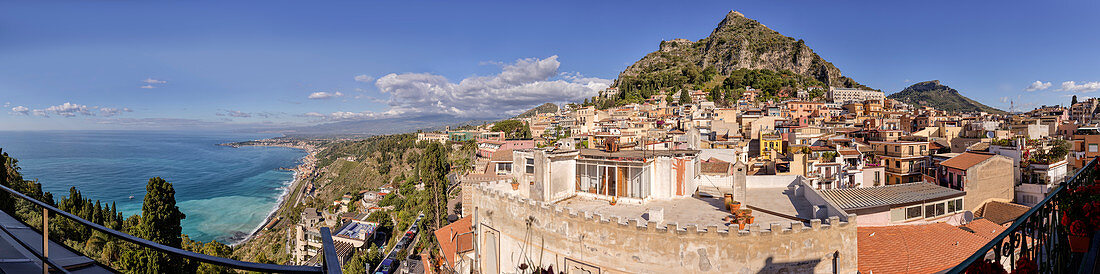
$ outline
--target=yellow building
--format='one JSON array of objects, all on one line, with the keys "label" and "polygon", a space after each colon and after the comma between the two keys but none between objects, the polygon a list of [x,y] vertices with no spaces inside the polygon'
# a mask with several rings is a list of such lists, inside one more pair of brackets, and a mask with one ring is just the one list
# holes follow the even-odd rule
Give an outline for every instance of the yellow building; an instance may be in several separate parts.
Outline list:
[{"label": "yellow building", "polygon": [[777,154],[781,154],[785,153],[783,140],[778,135],[770,134],[763,134],[760,139],[760,155],[761,159],[768,160],[773,160],[771,151]]}]

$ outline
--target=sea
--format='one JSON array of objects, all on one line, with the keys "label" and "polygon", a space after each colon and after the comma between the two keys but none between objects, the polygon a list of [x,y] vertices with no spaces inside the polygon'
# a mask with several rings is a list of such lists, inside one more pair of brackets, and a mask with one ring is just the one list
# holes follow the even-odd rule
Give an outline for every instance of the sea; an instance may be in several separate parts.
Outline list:
[{"label": "sea", "polygon": [[275,137],[271,135],[222,132],[162,131],[45,131],[13,132],[0,131],[0,149],[17,159],[24,179],[41,182],[44,190],[54,193],[55,198],[67,196],[70,188],[75,186],[84,197],[101,200],[108,204],[116,201],[118,209],[127,216],[140,213],[146,184],[151,177],[161,177],[174,185],[176,204],[186,216],[182,223],[182,231],[194,240],[205,241],[215,240],[229,244],[238,242],[261,226],[269,214],[274,210],[293,178],[293,172],[280,168],[291,168],[299,164],[306,152],[300,149],[277,147],[245,147],[235,148],[216,144]]}]

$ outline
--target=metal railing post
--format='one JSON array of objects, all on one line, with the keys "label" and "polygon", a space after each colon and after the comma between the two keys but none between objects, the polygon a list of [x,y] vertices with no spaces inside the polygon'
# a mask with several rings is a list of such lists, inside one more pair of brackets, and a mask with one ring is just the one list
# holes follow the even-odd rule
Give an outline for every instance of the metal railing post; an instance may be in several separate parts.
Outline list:
[{"label": "metal railing post", "polygon": [[43,274],[49,274],[49,266],[46,261],[49,257],[49,210],[46,208],[42,208],[43,220],[42,236],[43,236],[42,244],[43,264]]},{"label": "metal railing post", "polygon": [[331,233],[328,227],[322,227],[320,230],[322,245],[322,270],[324,273],[335,274],[341,274],[342,272],[341,266],[331,235]]}]

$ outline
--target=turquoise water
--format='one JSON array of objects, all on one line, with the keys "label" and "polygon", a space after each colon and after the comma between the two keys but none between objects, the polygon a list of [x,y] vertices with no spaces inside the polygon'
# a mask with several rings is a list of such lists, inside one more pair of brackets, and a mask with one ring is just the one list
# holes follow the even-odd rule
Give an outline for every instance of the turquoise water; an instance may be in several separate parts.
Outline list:
[{"label": "turquoise water", "polygon": [[247,147],[235,148],[215,145],[221,143],[272,137],[264,135],[212,132],[63,131],[37,132],[0,132],[0,148],[18,160],[25,179],[38,179],[46,191],[54,192],[55,197],[67,196],[69,186],[75,186],[86,197],[117,203],[118,208],[127,215],[140,213],[146,184],[149,178],[159,176],[172,183],[176,191],[177,204],[187,217],[182,221],[183,231],[193,239],[202,241],[217,240],[230,244],[258,227],[277,204],[280,196],[292,179],[293,172],[278,169],[282,167],[295,167],[306,153],[298,149],[273,147]]}]

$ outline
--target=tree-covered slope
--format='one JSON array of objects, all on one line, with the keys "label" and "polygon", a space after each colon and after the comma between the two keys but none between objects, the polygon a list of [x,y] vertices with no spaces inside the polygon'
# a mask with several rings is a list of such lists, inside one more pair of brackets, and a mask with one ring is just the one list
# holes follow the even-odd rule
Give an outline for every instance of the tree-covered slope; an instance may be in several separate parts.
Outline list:
[{"label": "tree-covered slope", "polygon": [[680,39],[662,41],[658,51],[648,54],[621,73],[615,84],[622,92],[622,97],[646,97],[659,92],[684,88],[704,89],[721,88],[726,77],[742,69],[788,72],[811,79],[825,86],[868,88],[842,74],[833,64],[823,59],[801,40],[785,36],[752,19],[747,18],[739,12],[730,11],[708,37],[695,41]]},{"label": "tree-covered slope", "polygon": [[921,106],[929,106],[941,110],[956,112],[977,112],[1004,113],[1004,111],[991,107],[985,105],[962,95],[956,90],[940,83],[937,79],[918,83],[912,85],[899,92],[889,95],[888,98],[895,99],[912,105]]}]

